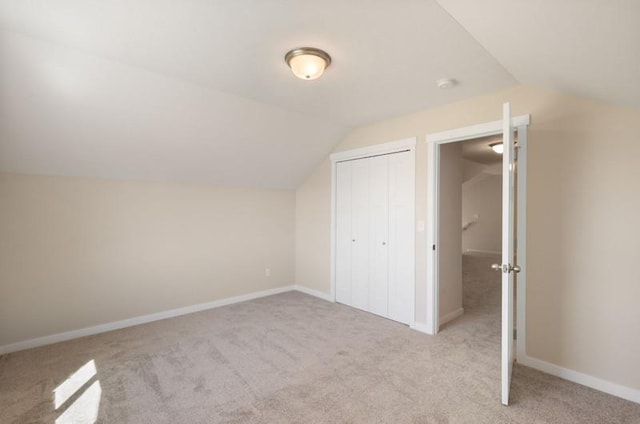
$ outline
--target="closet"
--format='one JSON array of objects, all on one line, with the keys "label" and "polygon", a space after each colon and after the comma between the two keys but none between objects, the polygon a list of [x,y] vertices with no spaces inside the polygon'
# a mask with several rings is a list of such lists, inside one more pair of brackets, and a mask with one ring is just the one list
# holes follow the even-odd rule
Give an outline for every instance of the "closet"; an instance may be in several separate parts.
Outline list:
[{"label": "closet", "polygon": [[413,321],[414,260],[413,209],[413,155],[407,151],[336,162],[336,190],[335,203],[336,218],[335,263],[336,301],[366,311],[397,321],[408,324]]}]

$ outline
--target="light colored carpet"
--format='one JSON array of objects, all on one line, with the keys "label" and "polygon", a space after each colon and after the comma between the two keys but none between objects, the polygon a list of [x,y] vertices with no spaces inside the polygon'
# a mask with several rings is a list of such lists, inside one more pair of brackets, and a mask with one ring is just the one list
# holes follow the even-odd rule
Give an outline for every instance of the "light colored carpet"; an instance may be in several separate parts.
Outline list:
[{"label": "light colored carpet", "polygon": [[[640,406],[524,367],[515,366],[511,407],[503,407],[499,400],[499,305],[495,302],[500,289],[465,272],[465,315],[447,326],[437,337],[426,336],[394,322],[341,305],[333,304],[299,293],[289,293],[12,354],[0,357],[0,423],[80,423],[97,413],[97,423],[481,423],[640,423]],[[78,379],[79,389],[55,411],[53,390],[91,359],[98,373],[87,381]],[[491,259],[465,257],[465,271],[490,264]]]}]

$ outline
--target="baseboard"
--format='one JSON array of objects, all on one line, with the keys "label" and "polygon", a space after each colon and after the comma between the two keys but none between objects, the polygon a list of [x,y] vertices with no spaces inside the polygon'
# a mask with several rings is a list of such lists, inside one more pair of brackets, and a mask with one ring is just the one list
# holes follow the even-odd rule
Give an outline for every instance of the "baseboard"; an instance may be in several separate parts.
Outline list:
[{"label": "baseboard", "polygon": [[447,314],[439,318],[439,325],[441,326],[463,315],[464,311],[464,308],[460,308]]},{"label": "baseboard", "polygon": [[523,365],[588,387],[619,397],[636,403],[640,403],[640,390],[624,386],[589,375],[585,374],[566,368],[538,359],[527,356],[522,357],[518,357],[517,362]]},{"label": "baseboard", "polygon": [[334,301],[329,294],[316,290],[312,289],[299,285],[295,285],[294,284],[293,289],[300,292],[316,297],[326,301],[333,302],[335,302]]},{"label": "baseboard", "polygon": [[433,335],[433,334],[430,330],[425,323],[413,322],[408,326],[412,329],[429,335]]},{"label": "baseboard", "polygon": [[247,294],[213,301],[146,315],[99,325],[65,332],[36,338],[0,346],[0,355],[51,344],[86,336],[92,335],[174,317],[233,304],[264,297],[295,290],[296,286],[291,285]]},{"label": "baseboard", "polygon": [[501,255],[502,251],[495,251],[476,249],[466,249],[463,253],[463,254],[476,255],[484,255],[482,256],[489,255]]}]

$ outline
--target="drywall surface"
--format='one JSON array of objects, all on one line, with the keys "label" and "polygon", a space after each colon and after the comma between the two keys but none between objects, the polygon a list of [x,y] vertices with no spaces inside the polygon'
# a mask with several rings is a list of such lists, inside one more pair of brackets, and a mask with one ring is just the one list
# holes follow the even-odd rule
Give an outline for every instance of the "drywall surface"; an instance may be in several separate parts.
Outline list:
[{"label": "drywall surface", "polygon": [[[640,275],[627,265],[637,263],[640,252],[640,239],[636,225],[640,210],[640,169],[636,163],[640,153],[640,111],[526,86],[520,86],[354,129],[334,150],[339,151],[415,136],[419,137],[416,155],[416,220],[424,222],[426,215],[426,147],[423,140],[426,134],[500,119],[502,102],[511,102],[514,115],[530,114],[527,209],[528,218],[527,261],[527,351],[528,355],[557,365],[640,390],[640,367],[636,366],[640,353],[640,337],[635,337],[640,327],[640,311],[636,305],[640,295]],[[330,247],[329,243],[330,219],[318,220],[321,237],[298,238],[296,260],[309,266],[298,267],[297,284],[314,279],[314,288],[330,293],[330,279],[323,269],[312,266],[302,253],[313,255],[319,267],[329,263]],[[326,195],[330,182],[330,168],[324,164],[297,191],[299,210],[312,207],[329,211],[330,200]],[[416,321],[426,322],[426,234],[416,233]],[[301,214],[297,214],[297,222],[309,221]],[[324,281],[318,281],[314,275],[323,275]]]},{"label": "drywall surface", "polygon": [[326,181],[328,175],[330,179],[330,160],[326,158],[296,193],[296,246],[295,281],[308,288],[329,294],[330,290],[329,286],[331,261],[329,253],[318,249],[318,246],[330,246],[331,204],[331,184]]},{"label": "drywall surface", "polygon": [[501,251],[502,235],[501,223],[502,189],[502,176],[482,173],[463,183],[462,188],[462,226],[463,230],[462,237],[462,252],[468,252],[497,253]]},{"label": "drywall surface", "polygon": [[[287,285],[293,283],[295,196],[293,190],[263,190],[66,177],[53,177],[0,174],[0,345],[82,328]],[[270,268],[270,277],[265,276],[265,268]]]},{"label": "drywall surface", "polygon": [[440,224],[438,265],[440,290],[439,314],[441,318],[462,308],[462,235],[461,223],[462,219],[462,186],[463,176],[462,143],[451,143],[440,146],[440,206],[438,215]]},{"label": "drywall surface", "polygon": [[472,161],[467,159],[463,159],[463,183],[478,175],[484,172],[488,167],[487,165]]}]

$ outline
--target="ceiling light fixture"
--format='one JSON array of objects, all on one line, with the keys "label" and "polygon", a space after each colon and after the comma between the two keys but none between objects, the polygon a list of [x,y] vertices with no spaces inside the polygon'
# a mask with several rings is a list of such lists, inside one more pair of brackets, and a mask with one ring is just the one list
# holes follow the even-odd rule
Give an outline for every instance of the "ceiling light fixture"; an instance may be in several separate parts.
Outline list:
[{"label": "ceiling light fixture", "polygon": [[496,142],[488,144],[490,145],[488,146],[491,147],[494,152],[498,154],[503,154],[504,147],[502,142]]},{"label": "ceiling light fixture", "polygon": [[451,78],[441,78],[436,81],[436,84],[438,88],[443,89],[447,89],[457,85],[457,81],[455,79]]},{"label": "ceiling light fixture", "polygon": [[302,47],[291,50],[285,54],[285,61],[291,69],[294,75],[303,80],[313,80],[319,78],[327,67],[331,64],[331,57],[324,51],[316,48],[308,47]]}]

